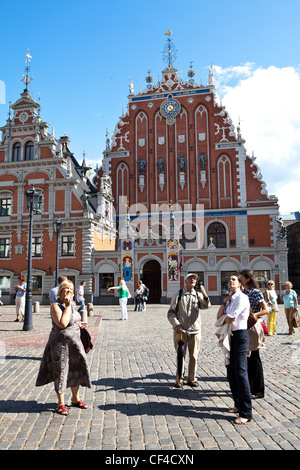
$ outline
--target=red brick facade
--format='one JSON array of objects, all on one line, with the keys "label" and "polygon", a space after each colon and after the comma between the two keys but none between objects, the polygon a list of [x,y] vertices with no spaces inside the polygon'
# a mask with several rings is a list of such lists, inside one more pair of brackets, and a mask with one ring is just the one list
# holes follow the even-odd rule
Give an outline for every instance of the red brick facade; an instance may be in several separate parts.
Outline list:
[{"label": "red brick facade", "polygon": [[[147,280],[160,298],[169,298],[183,283],[183,278],[187,271],[197,271],[206,285],[212,297],[220,298],[226,287],[228,272],[248,267],[256,271],[263,288],[268,277],[278,279],[277,290],[285,279],[286,252],[285,246],[277,240],[278,223],[278,206],[276,197],[268,195],[255,160],[247,155],[239,128],[235,128],[225,108],[217,103],[211,75],[207,86],[199,86],[192,81],[186,82],[178,78],[177,70],[170,66],[163,71],[161,81],[136,95],[130,87],[127,111],[117,123],[111,142],[104,153],[105,168],[112,179],[112,188],[117,214],[129,211],[134,240],[133,268],[135,275],[128,283],[134,289],[138,279],[146,275],[148,261],[155,259],[157,263],[156,275],[160,272],[159,280],[155,282],[147,273]],[[175,237],[179,243],[172,255],[176,272],[176,280],[170,274],[168,262],[172,265],[172,257],[168,257],[167,236],[159,237],[173,210],[175,215]],[[187,220],[181,211],[187,207],[192,211]],[[194,239],[186,234],[186,221],[190,226]],[[101,168],[93,183],[97,186],[102,174]],[[196,216],[198,209],[203,211],[200,217],[201,230]],[[116,280],[123,274],[119,265]],[[149,226],[153,240],[149,245]],[[136,219],[141,223],[136,231]]]},{"label": "red brick facade", "polygon": [[182,286],[187,272],[197,272],[212,299],[217,302],[227,289],[226,279],[232,271],[248,268],[255,270],[263,289],[268,278],[275,279],[277,290],[288,279],[286,242],[278,237],[278,206],[276,197],[268,195],[255,159],[247,155],[239,128],[235,128],[225,108],[218,104],[210,73],[207,86],[198,85],[192,80],[184,82],[172,66],[167,66],[156,86],[149,84],[143,92],[134,95],[131,85],[127,110],[117,123],[111,141],[107,140],[103,163],[90,182],[85,161],[80,165],[70,150],[69,139],[65,136],[57,140],[40,115],[39,108],[26,89],[11,107],[12,114],[2,128],[2,138],[0,142],[0,283],[5,301],[11,301],[18,275],[27,273],[28,217],[24,194],[33,185],[39,191],[41,212],[34,216],[33,236],[34,252],[33,261],[34,299],[46,302],[49,289],[54,286],[56,243],[53,223],[58,217],[64,222],[59,250],[59,272],[71,278],[76,286],[82,280],[86,281],[86,299],[99,303],[118,301],[107,290],[107,286],[117,283],[124,277],[132,293],[141,277],[150,289],[150,302],[165,302]]}]

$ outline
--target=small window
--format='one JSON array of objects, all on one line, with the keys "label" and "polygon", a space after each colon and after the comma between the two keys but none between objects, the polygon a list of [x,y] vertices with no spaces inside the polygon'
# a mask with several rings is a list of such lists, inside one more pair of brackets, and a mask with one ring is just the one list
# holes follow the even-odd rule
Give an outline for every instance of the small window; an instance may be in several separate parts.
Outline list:
[{"label": "small window", "polygon": [[6,216],[11,215],[11,198],[4,197],[6,198],[0,198],[0,216]]},{"label": "small window", "polygon": [[215,222],[210,225],[207,232],[208,238],[208,243],[212,242],[215,246],[217,248],[226,248],[226,233],[225,228],[221,223]]},{"label": "small window", "polygon": [[9,258],[10,256],[10,238],[1,238],[0,241],[0,258]]},{"label": "small window", "polygon": [[61,240],[62,242],[61,255],[64,256],[75,256],[75,243],[74,236],[72,235],[64,235]]},{"label": "small window", "polygon": [[25,159],[26,161],[33,160],[34,158],[34,143],[31,141],[27,143],[25,149]]}]

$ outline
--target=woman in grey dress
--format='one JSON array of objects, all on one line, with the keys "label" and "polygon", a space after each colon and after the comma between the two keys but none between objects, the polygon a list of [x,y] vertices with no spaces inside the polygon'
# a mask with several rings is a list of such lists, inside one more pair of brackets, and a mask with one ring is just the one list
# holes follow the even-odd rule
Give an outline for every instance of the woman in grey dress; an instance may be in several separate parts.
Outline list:
[{"label": "woman in grey dress", "polygon": [[76,305],[73,300],[74,288],[73,283],[67,280],[60,284],[58,291],[58,301],[51,306],[52,328],[42,359],[36,385],[41,386],[53,382],[58,398],[58,414],[67,415],[68,411],[65,405],[64,398],[64,393],[67,387],[71,387],[72,395],[72,405],[81,408],[87,408],[87,405],[82,402],[79,397],[79,386],[91,387],[85,351],[80,336],[80,329],[85,327],[86,323],[81,322],[81,317],[76,309]]}]

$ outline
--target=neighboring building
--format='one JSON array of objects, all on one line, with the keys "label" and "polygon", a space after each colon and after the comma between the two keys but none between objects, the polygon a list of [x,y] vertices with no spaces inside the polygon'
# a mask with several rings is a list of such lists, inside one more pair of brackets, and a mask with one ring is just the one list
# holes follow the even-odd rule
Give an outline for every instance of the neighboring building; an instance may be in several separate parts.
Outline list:
[{"label": "neighboring building", "polygon": [[[254,270],[262,288],[266,287],[267,279],[275,279],[277,291],[288,278],[286,240],[278,230],[278,202],[276,196],[269,196],[259,168],[254,157],[248,157],[239,128],[235,128],[224,106],[217,103],[211,68],[206,86],[195,84],[192,66],[188,72],[189,82],[182,81],[173,65],[172,54],[172,41],[168,37],[167,67],[163,70],[161,79],[155,86],[149,70],[146,78],[147,88],[135,95],[130,81],[127,110],[118,121],[110,145],[108,140],[103,166],[92,181],[98,189],[102,174],[110,175],[117,216],[117,224],[123,223],[117,251],[94,251],[94,272],[107,281],[115,284],[124,276],[132,291],[141,277],[150,290],[150,300],[166,302],[183,284],[184,275],[189,271],[197,272],[213,300],[217,303],[227,290],[227,277],[232,272],[246,267]],[[101,303],[105,301],[106,292],[96,284],[95,296]]]},{"label": "neighboring building", "polygon": [[57,240],[53,223],[58,217],[63,221],[59,250],[59,273],[66,275],[77,286],[81,280],[86,281],[86,299],[90,299],[94,290],[92,256],[94,245],[99,249],[103,247],[113,249],[115,245],[115,232],[113,226],[109,226],[96,211],[106,198],[97,193],[87,177],[88,168],[83,158],[82,166],[78,164],[69,148],[69,140],[66,136],[56,139],[53,132],[48,134],[49,125],[41,119],[39,103],[34,101],[29,93],[25,81],[26,87],[19,100],[10,106],[9,118],[4,126],[0,128],[2,135],[0,142],[0,285],[3,303],[12,303],[18,276],[27,274],[27,267],[29,215],[26,207],[25,194],[32,186],[40,193],[40,213],[33,216],[33,226],[32,249],[33,299],[44,303],[48,303],[48,293],[55,283],[56,255]]},{"label": "neighboring building", "polygon": [[289,281],[292,282],[294,289],[300,297],[300,211],[288,214],[282,214],[282,220],[286,227],[287,233],[288,260]]}]

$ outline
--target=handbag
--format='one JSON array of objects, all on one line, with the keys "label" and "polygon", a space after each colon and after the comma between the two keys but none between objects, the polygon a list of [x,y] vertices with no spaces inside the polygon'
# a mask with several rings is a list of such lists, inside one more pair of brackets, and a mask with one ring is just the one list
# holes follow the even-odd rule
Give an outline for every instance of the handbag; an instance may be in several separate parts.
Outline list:
[{"label": "handbag", "polygon": [[80,334],[81,340],[82,341],[85,352],[88,353],[93,347],[92,340],[91,342],[91,337],[89,333],[85,328],[81,328],[80,330]]},{"label": "handbag", "polygon": [[247,329],[249,329],[255,325],[257,321],[257,317],[251,312],[250,311],[249,316],[247,322]]},{"label": "handbag", "polygon": [[293,311],[293,317],[292,324],[294,328],[300,327],[300,314],[297,308],[295,307]]}]

